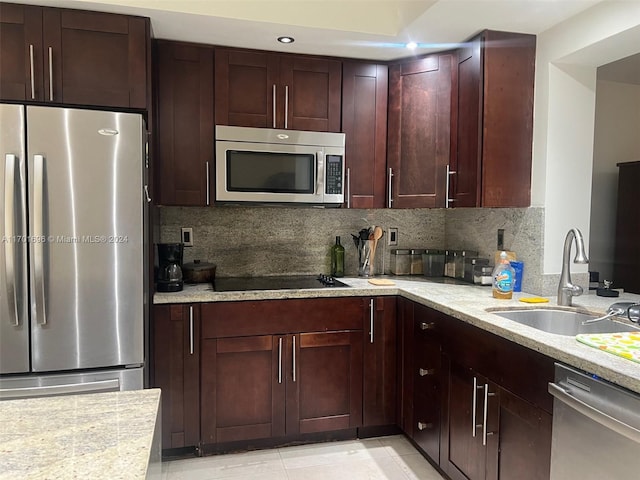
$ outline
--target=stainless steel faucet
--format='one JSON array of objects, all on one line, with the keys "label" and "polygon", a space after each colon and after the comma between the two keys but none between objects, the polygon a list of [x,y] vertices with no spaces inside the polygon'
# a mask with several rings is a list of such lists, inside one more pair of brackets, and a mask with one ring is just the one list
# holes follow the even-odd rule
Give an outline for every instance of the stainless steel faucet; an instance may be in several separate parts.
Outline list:
[{"label": "stainless steel faucet", "polygon": [[573,261],[579,264],[585,264],[589,261],[585,252],[584,241],[580,230],[573,228],[567,233],[564,244],[562,270],[558,288],[557,301],[558,305],[563,306],[572,306],[572,297],[581,295],[584,292],[581,286],[572,284],[570,272],[570,264],[569,260],[571,253],[571,249],[572,241],[575,240],[576,246],[576,255]]}]

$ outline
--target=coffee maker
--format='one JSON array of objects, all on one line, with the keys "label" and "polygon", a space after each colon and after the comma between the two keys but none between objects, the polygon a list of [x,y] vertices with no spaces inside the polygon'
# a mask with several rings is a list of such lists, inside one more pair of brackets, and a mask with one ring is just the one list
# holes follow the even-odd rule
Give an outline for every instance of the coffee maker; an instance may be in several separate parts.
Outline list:
[{"label": "coffee maker", "polygon": [[182,269],[184,244],[180,243],[157,243],[158,256],[157,287],[157,292],[175,292],[183,290],[183,278]]}]

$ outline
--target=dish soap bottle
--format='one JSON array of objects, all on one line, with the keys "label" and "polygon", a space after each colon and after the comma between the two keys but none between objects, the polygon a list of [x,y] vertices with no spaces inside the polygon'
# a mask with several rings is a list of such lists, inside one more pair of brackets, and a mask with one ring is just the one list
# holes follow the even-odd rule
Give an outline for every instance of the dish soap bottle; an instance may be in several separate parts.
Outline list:
[{"label": "dish soap bottle", "polygon": [[331,275],[335,277],[340,277],[344,276],[344,248],[340,242],[340,236],[336,236],[336,241],[335,245],[331,249]]},{"label": "dish soap bottle", "polygon": [[495,267],[492,275],[493,289],[493,297],[500,299],[511,299],[514,287],[515,271],[508,261],[507,253],[503,250],[500,255],[500,261]]}]

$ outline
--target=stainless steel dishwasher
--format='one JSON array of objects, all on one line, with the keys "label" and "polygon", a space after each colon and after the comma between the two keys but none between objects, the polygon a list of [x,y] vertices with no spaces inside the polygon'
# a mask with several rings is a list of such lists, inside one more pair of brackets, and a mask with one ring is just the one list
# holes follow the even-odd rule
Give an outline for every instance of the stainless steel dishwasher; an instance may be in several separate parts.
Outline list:
[{"label": "stainless steel dishwasher", "polygon": [[555,375],[555,382],[549,384],[549,392],[554,396],[551,469],[551,480],[600,480],[635,479],[640,478],[640,396],[597,377],[560,364],[556,364]]}]

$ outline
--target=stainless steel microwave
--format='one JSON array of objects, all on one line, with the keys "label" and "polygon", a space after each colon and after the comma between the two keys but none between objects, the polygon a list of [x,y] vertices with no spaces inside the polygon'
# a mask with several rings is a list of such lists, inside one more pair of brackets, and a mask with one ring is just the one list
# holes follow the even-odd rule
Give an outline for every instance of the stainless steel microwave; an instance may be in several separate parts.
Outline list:
[{"label": "stainless steel microwave", "polygon": [[230,203],[246,202],[268,204],[302,204],[338,207],[344,202],[344,171],[345,134],[338,133],[315,132],[228,126],[217,125],[216,130],[215,164],[216,182],[216,201]]}]

